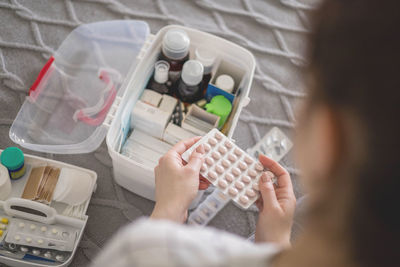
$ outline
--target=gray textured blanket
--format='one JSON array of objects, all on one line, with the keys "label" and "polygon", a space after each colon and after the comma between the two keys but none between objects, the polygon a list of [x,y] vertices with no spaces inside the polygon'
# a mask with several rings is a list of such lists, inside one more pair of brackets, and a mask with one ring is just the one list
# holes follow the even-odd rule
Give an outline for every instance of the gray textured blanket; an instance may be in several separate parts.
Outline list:
[{"label": "gray textured blanket", "polygon": [[[289,135],[296,121],[295,107],[305,95],[299,70],[304,66],[304,57],[305,39],[309,33],[309,13],[314,7],[316,1],[308,0],[220,0],[216,1],[206,0],[152,0],[86,0],[82,1],[62,0],[0,0],[0,148],[13,145],[8,136],[10,126],[27,94],[28,89],[49,57],[59,46],[71,30],[81,24],[96,21],[118,19],[134,19],[147,21],[153,33],[168,24],[180,24],[203,30],[230,40],[251,50],[257,59],[257,67],[250,95],[252,102],[242,113],[234,137],[241,148],[252,147],[272,126],[278,126]],[[119,228],[141,216],[149,215],[153,206],[152,202],[135,195],[120,187],[113,180],[111,161],[108,154],[104,144],[93,153],[81,155],[55,155],[39,153],[25,150],[25,152],[66,162],[94,170],[98,175],[98,188],[92,199],[88,212],[90,219],[78,252],[71,266],[87,266],[91,259],[98,253],[105,243]],[[255,230],[256,210],[243,211],[229,203],[209,225],[247,237]],[[300,190],[297,181],[297,170],[288,156],[282,162],[291,172],[298,196]]]}]

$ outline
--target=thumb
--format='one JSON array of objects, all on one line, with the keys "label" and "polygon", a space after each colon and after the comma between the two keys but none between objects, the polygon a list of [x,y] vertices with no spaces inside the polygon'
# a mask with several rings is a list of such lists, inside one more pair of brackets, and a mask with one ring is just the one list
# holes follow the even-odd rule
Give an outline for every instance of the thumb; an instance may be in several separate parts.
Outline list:
[{"label": "thumb", "polygon": [[201,144],[193,151],[186,166],[185,167],[193,170],[197,172],[199,172],[204,160],[203,156],[205,152],[203,145]]},{"label": "thumb", "polygon": [[271,172],[267,171],[268,172],[264,172],[260,178],[259,183],[259,189],[262,196],[264,209],[269,210],[267,209],[279,207],[279,203],[278,203],[274,187],[271,179],[272,179],[274,175]]}]

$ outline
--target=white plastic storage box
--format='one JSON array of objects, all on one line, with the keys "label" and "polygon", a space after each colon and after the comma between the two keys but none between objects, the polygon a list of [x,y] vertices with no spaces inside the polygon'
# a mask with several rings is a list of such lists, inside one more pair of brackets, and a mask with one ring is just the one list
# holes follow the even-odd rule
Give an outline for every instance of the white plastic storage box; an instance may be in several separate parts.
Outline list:
[{"label": "white plastic storage box", "polygon": [[[13,208],[14,205],[21,205],[22,209],[20,211],[16,208],[14,212],[18,214],[16,218],[23,218],[27,215],[30,215],[26,219],[34,224],[52,216],[51,212],[47,212],[45,217],[43,214],[38,217],[37,212],[29,212],[29,210],[35,206],[41,207],[38,209],[34,209],[39,211],[45,208],[55,209],[58,215],[61,215],[66,208],[67,204],[53,201],[50,206],[36,202],[20,199],[32,167],[47,165],[62,169],[63,168],[69,168],[78,173],[81,173],[88,176],[92,181],[90,197],[82,205],[81,216],[80,218],[66,217],[67,220],[73,220],[74,225],[79,231],[78,235],[75,240],[73,249],[71,255],[63,262],[53,262],[37,261],[21,259],[18,254],[9,254],[9,255],[2,253],[0,256],[0,263],[6,264],[10,266],[23,267],[46,267],[51,266],[66,267],[71,263],[83,234],[89,217],[86,214],[91,197],[91,193],[96,190],[97,174],[90,170],[53,160],[25,154],[25,165],[27,168],[25,176],[17,180],[12,180],[12,190],[10,195],[6,201],[0,201],[0,217],[5,218],[12,217],[6,213],[8,208]],[[3,238],[4,238],[7,232],[3,233]],[[63,222],[57,225],[64,225]],[[10,218],[12,221],[14,218]],[[54,227],[54,225],[48,227]]]},{"label": "white plastic storage box", "polygon": [[145,22],[124,20],[100,22],[81,26],[73,31],[63,43],[54,55],[54,62],[46,64],[10,129],[10,138],[16,143],[28,149],[50,153],[70,154],[91,152],[100,146],[105,137],[113,165],[114,177],[118,184],[143,197],[154,200],[155,181],[153,169],[121,154],[120,149],[127,136],[130,126],[130,114],[151,76],[160,51],[163,37],[169,29],[177,28],[185,30],[191,40],[190,57],[194,57],[194,51],[197,46],[204,46],[214,51],[218,56],[217,60],[231,63],[243,70],[245,74],[239,88],[241,94],[236,97],[238,105],[231,115],[227,136],[231,137],[235,129],[241,111],[250,101],[248,96],[255,69],[255,59],[249,51],[227,40],[195,29],[174,25],[164,27],[155,35],[150,34],[148,26]]}]

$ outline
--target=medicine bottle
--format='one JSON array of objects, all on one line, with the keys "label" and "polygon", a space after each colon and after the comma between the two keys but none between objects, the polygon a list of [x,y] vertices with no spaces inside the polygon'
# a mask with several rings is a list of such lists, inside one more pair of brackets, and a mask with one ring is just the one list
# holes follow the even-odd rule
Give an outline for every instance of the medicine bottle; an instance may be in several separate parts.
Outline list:
[{"label": "medicine bottle", "polygon": [[186,32],[180,29],[172,29],[167,31],[163,39],[161,53],[159,57],[160,60],[164,60],[168,62],[170,66],[169,75],[169,79],[173,82],[177,81],[184,64],[189,58],[189,54],[190,40]]},{"label": "medicine bottle", "polygon": [[169,93],[169,89],[171,85],[171,83],[168,79],[168,74],[170,67],[169,63],[168,62],[163,60],[160,60],[155,63],[154,74],[147,86],[147,88],[151,89],[161,94],[165,94]]},{"label": "medicine bottle", "polygon": [[[4,201],[5,200],[8,198],[11,192],[12,187],[11,186],[10,178],[8,169],[4,166],[1,163],[0,165],[0,200]],[[1,231],[1,227],[0,228]]]},{"label": "medicine bottle", "polygon": [[183,66],[181,77],[177,82],[174,87],[174,91],[177,97],[182,101],[188,103],[192,103],[197,101],[203,98],[203,86],[202,82],[204,69],[202,64],[196,60],[188,60]]},{"label": "medicine bottle", "polygon": [[229,93],[233,93],[235,84],[234,79],[230,76],[226,74],[221,74],[223,75],[218,76],[215,83],[217,87]]},{"label": "medicine bottle", "polygon": [[0,158],[1,158],[1,164],[5,166],[8,170],[11,180],[15,180],[20,178],[25,175],[26,169],[24,162],[24,155],[22,151],[18,148],[16,147],[9,147],[2,151]]},{"label": "medicine bottle", "polygon": [[202,81],[205,86],[205,90],[206,89],[208,84],[211,79],[211,74],[216,57],[216,55],[211,51],[203,47],[199,47],[195,50],[195,54],[196,60],[197,60],[201,62],[204,68],[204,72]]}]

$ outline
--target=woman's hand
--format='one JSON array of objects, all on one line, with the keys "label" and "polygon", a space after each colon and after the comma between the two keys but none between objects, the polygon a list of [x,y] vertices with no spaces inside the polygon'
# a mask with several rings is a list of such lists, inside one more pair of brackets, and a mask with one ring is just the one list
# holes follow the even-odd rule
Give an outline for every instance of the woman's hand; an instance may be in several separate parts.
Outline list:
[{"label": "woman's hand", "polygon": [[195,198],[199,188],[204,190],[208,187],[208,183],[204,180],[199,180],[199,172],[204,160],[203,155],[205,152],[202,144],[193,152],[187,164],[182,159],[181,155],[202,137],[195,137],[188,140],[179,142],[159,160],[159,164],[155,168],[156,202],[151,218],[160,219],[167,219],[182,223],[186,220],[188,207]]},{"label": "woman's hand", "polygon": [[[296,203],[296,199],[294,193],[289,173],[276,162],[263,155],[260,155],[259,160],[269,171],[264,172],[259,182],[259,187],[261,196],[256,203],[259,209],[259,216],[256,228],[255,239],[256,242],[272,242],[277,243],[283,246],[290,246],[290,235]],[[277,177],[278,186],[274,187],[271,179],[275,176]]]}]

